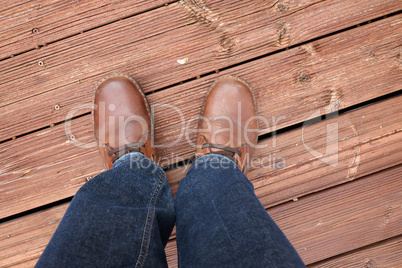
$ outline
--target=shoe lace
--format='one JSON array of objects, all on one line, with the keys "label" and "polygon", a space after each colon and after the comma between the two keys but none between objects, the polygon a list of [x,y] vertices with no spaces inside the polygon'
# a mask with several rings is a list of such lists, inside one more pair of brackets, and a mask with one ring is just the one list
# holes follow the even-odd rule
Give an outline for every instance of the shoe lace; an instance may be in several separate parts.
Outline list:
[{"label": "shoe lace", "polygon": [[201,146],[202,149],[209,148],[220,149],[220,151],[215,151],[212,153],[217,154],[227,157],[233,161],[237,164],[238,164],[238,160],[235,158],[233,157],[237,154],[240,158],[242,154],[238,149],[236,149],[223,145],[211,143],[206,143]]},{"label": "shoe lace", "polygon": [[107,144],[105,145],[111,149],[108,153],[108,155],[109,157],[113,155],[114,153],[114,157],[112,159],[112,163],[113,163],[118,159],[124,155],[128,153],[135,152],[140,152],[140,148],[143,147],[145,147],[145,143],[143,142],[132,142],[134,143],[129,143],[118,147],[113,149],[110,145]]}]

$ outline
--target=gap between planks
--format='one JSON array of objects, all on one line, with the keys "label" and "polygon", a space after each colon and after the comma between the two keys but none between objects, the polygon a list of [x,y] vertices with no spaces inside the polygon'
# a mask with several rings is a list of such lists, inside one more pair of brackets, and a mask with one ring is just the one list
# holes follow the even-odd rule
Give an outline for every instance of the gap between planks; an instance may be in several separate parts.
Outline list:
[{"label": "gap between planks", "polygon": [[402,265],[402,235],[376,243],[354,251],[345,253],[320,262],[315,264],[309,265],[309,268],[341,267],[356,268],[365,267],[369,268],[384,267],[398,267]]},{"label": "gap between planks", "polygon": [[19,56],[30,51],[73,36],[88,31],[149,11],[174,2],[165,0],[154,0],[129,2],[105,0],[89,1],[63,1],[43,0],[36,4],[29,1],[24,3],[18,3],[15,1],[7,1],[12,4],[6,7],[7,3],[3,3],[0,13],[0,60],[10,57]]}]

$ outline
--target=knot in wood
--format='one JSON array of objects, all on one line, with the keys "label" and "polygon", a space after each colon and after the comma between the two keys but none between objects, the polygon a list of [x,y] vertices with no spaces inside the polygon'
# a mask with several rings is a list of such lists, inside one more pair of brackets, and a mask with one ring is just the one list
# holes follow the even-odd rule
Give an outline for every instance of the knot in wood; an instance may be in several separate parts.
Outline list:
[{"label": "knot in wood", "polygon": [[298,79],[298,81],[302,83],[307,82],[311,79],[310,75],[307,73],[300,73]]},{"label": "knot in wood", "polygon": [[235,45],[235,41],[231,38],[227,37],[222,37],[220,41],[220,43],[221,47],[222,47],[226,50],[227,50],[231,51]]},{"label": "knot in wood", "polygon": [[281,12],[284,12],[288,9],[286,5],[284,3],[280,3],[277,5],[277,9]]}]

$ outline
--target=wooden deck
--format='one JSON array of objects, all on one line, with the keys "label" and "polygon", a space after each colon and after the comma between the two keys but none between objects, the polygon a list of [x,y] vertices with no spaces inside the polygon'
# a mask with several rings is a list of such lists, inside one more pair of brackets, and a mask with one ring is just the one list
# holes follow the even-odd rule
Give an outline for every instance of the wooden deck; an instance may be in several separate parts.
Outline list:
[{"label": "wooden deck", "polygon": [[[400,0],[271,0],[266,1],[170,0],[125,1],[111,0],[72,1],[52,0],[21,1],[5,0],[0,9],[0,267],[33,267],[55,230],[76,191],[89,179],[103,171],[98,153],[94,147],[90,109],[95,85],[106,74],[117,72],[129,73],[140,82],[154,108],[157,144],[177,143],[158,150],[158,154],[170,168],[166,174],[174,192],[186,171],[185,163],[195,152],[182,135],[196,124],[202,101],[210,84],[222,74],[233,74],[246,79],[255,91],[260,113],[270,123],[260,130],[259,144],[269,146],[258,150],[255,155],[268,161],[251,171],[249,177],[261,202],[289,239],[309,267],[402,267],[402,17]],[[166,248],[170,268],[177,266],[175,230]],[[195,133],[188,135],[193,142]]]}]

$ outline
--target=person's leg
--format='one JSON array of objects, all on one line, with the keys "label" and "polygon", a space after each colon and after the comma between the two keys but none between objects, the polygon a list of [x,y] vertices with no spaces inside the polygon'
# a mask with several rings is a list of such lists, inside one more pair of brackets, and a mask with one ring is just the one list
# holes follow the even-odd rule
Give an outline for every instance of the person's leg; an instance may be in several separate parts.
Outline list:
[{"label": "person's leg", "polygon": [[37,263],[36,267],[167,267],[164,248],[175,223],[174,201],[170,186],[167,181],[163,170],[152,161],[138,152],[125,155],[114,163],[113,168],[97,176],[85,184],[76,194],[54,235]]},{"label": "person's leg", "polygon": [[175,202],[177,221],[177,240],[179,255],[179,262],[182,266],[213,267],[304,267],[302,260],[276,224],[272,220],[254,193],[253,185],[249,181],[245,175],[249,167],[248,163],[252,158],[253,149],[257,143],[258,137],[257,107],[252,89],[244,80],[231,76],[222,76],[213,83],[207,94],[202,108],[198,132],[196,157],[200,157],[189,170],[187,176],[180,183]]},{"label": "person's leg", "polygon": [[254,193],[254,187],[233,161],[221,155],[209,154],[198,159],[189,170],[186,177],[180,182],[175,201],[176,213],[176,232],[179,257],[179,264],[184,267],[305,267],[298,254],[280,229],[270,217]]},{"label": "person's leg", "polygon": [[174,202],[172,193],[163,171],[156,163],[157,157],[154,146],[153,119],[150,107],[145,95],[140,86],[133,78],[125,74],[113,74],[101,80],[95,92],[94,107],[94,134],[105,169],[112,169],[97,176],[86,184],[77,192],[53,237],[38,262],[36,267],[167,267],[164,249],[175,222]]}]

